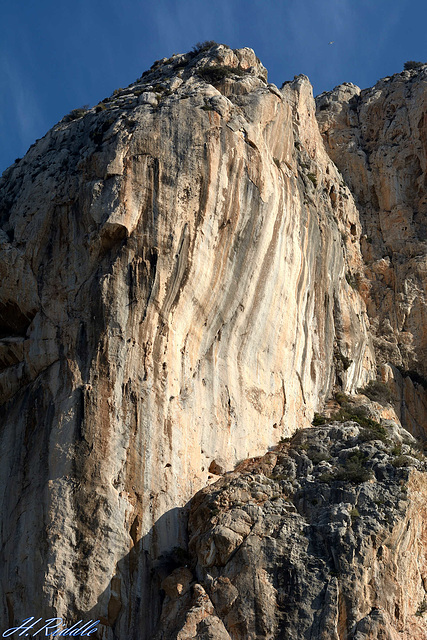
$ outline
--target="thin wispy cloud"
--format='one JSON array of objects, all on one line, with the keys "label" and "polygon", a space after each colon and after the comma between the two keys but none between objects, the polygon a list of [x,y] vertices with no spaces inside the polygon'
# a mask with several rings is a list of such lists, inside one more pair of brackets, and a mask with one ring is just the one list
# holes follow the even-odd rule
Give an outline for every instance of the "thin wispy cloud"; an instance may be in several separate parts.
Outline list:
[{"label": "thin wispy cloud", "polygon": [[32,90],[30,81],[12,58],[2,54],[0,57],[0,73],[2,77],[3,94],[11,104],[11,111],[15,116],[19,140],[23,146],[28,140],[36,137],[39,130],[42,117],[37,98],[35,94]]}]

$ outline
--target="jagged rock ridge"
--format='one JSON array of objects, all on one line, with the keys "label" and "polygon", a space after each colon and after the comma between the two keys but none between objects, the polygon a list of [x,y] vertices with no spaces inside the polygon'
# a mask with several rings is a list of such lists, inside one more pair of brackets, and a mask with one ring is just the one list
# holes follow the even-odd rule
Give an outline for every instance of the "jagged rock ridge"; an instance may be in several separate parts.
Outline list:
[{"label": "jagged rock ridge", "polygon": [[[232,469],[239,459],[257,455],[301,427],[306,427],[337,388],[351,394],[376,376],[377,364],[395,392],[396,404],[376,411],[421,435],[425,413],[420,322],[410,321],[398,339],[410,349],[380,350],[385,314],[395,300],[383,305],[361,233],[368,223],[357,187],[352,193],[325,149],[321,136],[340,128],[340,118],[316,121],[311,85],[303,75],[279,89],[268,83],[266,71],[251,49],[232,50],[224,45],[159,61],[135,83],[85,113],[74,111],[31,148],[23,160],[6,171],[0,184],[0,351],[1,447],[7,462],[0,471],[5,498],[2,505],[3,626],[25,617],[28,607],[71,619],[78,615],[101,616],[103,637],[151,637],[161,610],[159,561],[174,547],[186,547],[185,503],[220,470]],[[425,310],[425,295],[420,293],[424,245],[419,240],[413,257],[420,266],[413,291],[404,272],[399,281],[420,320]],[[387,278],[397,277],[389,264]],[[322,119],[330,111],[320,105]],[[409,367],[422,377],[407,375]]]}]

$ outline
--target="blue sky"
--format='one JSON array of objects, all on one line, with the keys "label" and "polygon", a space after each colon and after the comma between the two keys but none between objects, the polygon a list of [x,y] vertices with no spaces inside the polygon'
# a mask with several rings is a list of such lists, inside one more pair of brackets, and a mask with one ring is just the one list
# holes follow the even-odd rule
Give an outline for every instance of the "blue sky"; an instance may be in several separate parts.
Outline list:
[{"label": "blue sky", "polygon": [[406,60],[427,61],[427,42],[426,35],[427,3],[415,0],[159,0],[155,3],[141,0],[25,0],[1,1],[0,14],[0,172],[25,153],[30,145],[73,108],[95,104],[118,88],[127,86],[157,59],[174,53],[189,51],[197,41],[214,40],[234,47],[251,46],[269,71],[269,80],[279,85],[301,73],[308,75],[317,94],[345,81],[353,82],[363,88],[371,86],[380,78],[401,71]]}]

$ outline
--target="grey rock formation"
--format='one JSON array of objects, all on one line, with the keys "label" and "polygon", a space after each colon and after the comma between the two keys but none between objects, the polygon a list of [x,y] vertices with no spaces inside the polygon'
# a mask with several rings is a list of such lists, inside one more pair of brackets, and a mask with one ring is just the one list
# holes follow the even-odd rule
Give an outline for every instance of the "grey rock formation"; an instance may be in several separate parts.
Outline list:
[{"label": "grey rock formation", "polygon": [[[425,638],[427,624],[419,612],[424,608],[427,553],[425,533],[427,478],[427,460],[408,437],[402,451],[390,438],[391,433],[379,426],[363,427],[354,422],[337,423],[304,430],[262,458],[242,463],[237,470],[198,493],[192,501],[189,520],[189,548],[192,555],[193,589],[178,597],[167,592],[157,640],[177,638],[220,638],[249,640],[271,638],[331,640],[336,639]],[[199,604],[195,597],[204,588],[204,616],[199,615]],[[206,629],[214,627],[220,631],[207,635]]]}]

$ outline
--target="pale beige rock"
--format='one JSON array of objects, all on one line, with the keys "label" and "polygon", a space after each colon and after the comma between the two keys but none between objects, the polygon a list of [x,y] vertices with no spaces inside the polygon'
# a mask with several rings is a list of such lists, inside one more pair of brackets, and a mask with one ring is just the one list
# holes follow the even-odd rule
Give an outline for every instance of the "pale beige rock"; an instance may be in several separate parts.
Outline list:
[{"label": "pale beige rock", "polygon": [[[360,247],[361,226],[355,200],[326,152],[317,124],[311,86],[303,75],[281,89],[267,83],[266,71],[251,49],[232,50],[221,45],[195,55],[179,55],[156,63],[139,81],[76,119],[64,118],[5,173],[0,184],[0,446],[5,462],[0,469],[2,525],[1,627],[39,610],[53,616],[101,618],[101,638],[152,638],[161,607],[160,589],[166,570],[186,550],[185,504],[208,481],[212,460],[225,460],[227,472],[243,459],[258,456],[300,427],[306,427],[336,386],[351,394],[375,376],[377,363],[364,299],[373,306],[372,279],[364,267]],[[178,604],[169,596],[166,637],[172,628],[183,638],[226,633],[208,597],[184,584],[190,618],[177,621]],[[227,563],[247,533],[248,521],[241,514],[217,530],[211,547],[202,550],[203,563]],[[411,326],[423,321],[423,307],[415,300],[413,287],[409,326],[402,322],[398,348],[414,354],[417,348]],[[253,498],[258,508],[273,496],[267,483],[252,496],[245,486],[237,487],[234,497],[244,503]],[[377,256],[371,268],[392,284],[395,277],[385,256]],[[396,343],[387,336],[396,330],[392,323],[384,334],[375,326],[375,340],[385,339],[392,354]],[[278,462],[273,453],[264,458],[262,472],[269,474]],[[268,599],[272,593],[262,573],[258,586]],[[225,77],[217,82],[214,69],[226,66]],[[411,214],[400,209],[396,219],[408,221]],[[391,290],[384,306],[394,304]]]},{"label": "pale beige rock", "polygon": [[407,71],[379,81],[373,88],[362,91],[353,85],[345,84],[317,97],[317,116],[327,151],[342,173],[355,198],[360,214],[363,231],[361,246],[365,262],[366,287],[360,289],[365,299],[374,337],[378,362],[400,366],[405,371],[413,371],[424,376],[424,390],[419,383],[415,389],[411,387],[407,379],[398,392],[402,399],[400,410],[405,426],[417,434],[427,422],[425,382],[427,375],[427,240],[425,187],[427,164],[427,121],[425,115],[427,107],[427,66],[417,70]]}]

